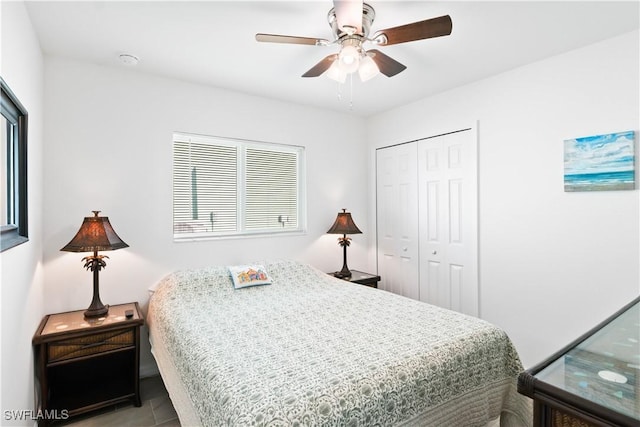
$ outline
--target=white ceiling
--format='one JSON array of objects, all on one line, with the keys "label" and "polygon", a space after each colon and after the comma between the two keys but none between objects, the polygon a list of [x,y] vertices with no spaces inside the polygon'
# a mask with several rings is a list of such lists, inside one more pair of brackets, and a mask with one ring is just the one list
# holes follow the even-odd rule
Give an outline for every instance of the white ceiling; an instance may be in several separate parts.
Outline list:
[{"label": "white ceiling", "polygon": [[372,31],[449,14],[454,22],[451,36],[379,48],[385,53],[409,68],[391,79],[381,75],[363,84],[355,77],[352,84],[342,85],[342,100],[338,99],[339,85],[325,77],[301,78],[302,74],[326,56],[338,50],[336,46],[322,47],[255,42],[255,33],[260,32],[332,39],[326,17],[333,1],[235,1],[126,1],[122,2],[106,1],[27,1],[27,9],[45,54],[86,61],[106,66],[125,67],[118,59],[120,53],[130,53],[141,58],[135,70],[261,96],[366,116],[533,62],[639,28],[639,1],[567,1],[505,1],[495,2],[473,1],[368,1],[377,11]]}]

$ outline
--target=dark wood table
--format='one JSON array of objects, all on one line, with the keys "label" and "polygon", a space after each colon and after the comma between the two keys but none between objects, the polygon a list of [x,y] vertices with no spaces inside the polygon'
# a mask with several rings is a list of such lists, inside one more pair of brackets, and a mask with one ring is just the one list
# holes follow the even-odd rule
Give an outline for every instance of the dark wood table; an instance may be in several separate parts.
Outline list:
[{"label": "dark wood table", "polygon": [[[46,315],[42,320],[32,340],[34,348],[36,367],[36,381],[37,409],[47,416],[38,419],[39,425],[47,425],[54,420],[61,420],[79,414],[125,401],[130,401],[136,406],[141,406],[139,383],[140,328],[145,322],[137,302],[110,306],[107,316],[89,320],[84,318],[84,310]],[[127,311],[131,316],[127,317]]]},{"label": "dark wood table", "polygon": [[336,276],[337,272],[328,273],[336,277],[340,278],[343,280],[349,281],[353,283],[361,284],[370,287],[377,288],[377,285],[381,278],[377,275],[356,270],[350,270],[352,274],[351,277],[345,278],[340,277]]}]

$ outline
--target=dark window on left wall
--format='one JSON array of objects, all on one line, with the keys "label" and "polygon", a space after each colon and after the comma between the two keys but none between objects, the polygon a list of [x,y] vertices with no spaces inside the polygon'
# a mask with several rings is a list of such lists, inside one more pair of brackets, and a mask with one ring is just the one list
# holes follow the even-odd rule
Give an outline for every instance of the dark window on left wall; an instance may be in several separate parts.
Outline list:
[{"label": "dark window on left wall", "polygon": [[2,164],[2,173],[0,177],[0,199],[2,204],[0,215],[0,250],[3,251],[28,241],[27,178],[27,143],[28,113],[8,86],[4,79],[0,76],[0,87],[1,91],[0,104],[1,137],[0,160]]}]

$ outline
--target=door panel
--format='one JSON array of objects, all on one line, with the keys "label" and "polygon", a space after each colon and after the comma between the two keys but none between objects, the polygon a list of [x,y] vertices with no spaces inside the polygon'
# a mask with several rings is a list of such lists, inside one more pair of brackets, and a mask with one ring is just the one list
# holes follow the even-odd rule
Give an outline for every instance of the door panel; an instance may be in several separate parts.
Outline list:
[{"label": "door panel", "polygon": [[450,244],[463,244],[462,230],[462,226],[461,222],[462,218],[462,211],[461,213],[462,205],[462,180],[451,180],[449,183],[449,228]]},{"label": "door panel", "polygon": [[477,235],[477,144],[474,130],[468,130],[418,141],[418,165],[420,252],[420,300],[475,316],[478,316]]},{"label": "door panel", "polygon": [[440,239],[439,232],[440,232],[439,215],[438,216],[439,209],[440,191],[439,187],[440,183],[437,181],[428,181],[426,184],[427,200],[426,209],[424,209],[424,213],[427,224],[426,228],[424,229],[425,233],[423,233],[427,240],[437,243]]},{"label": "door panel", "polygon": [[380,288],[415,299],[419,298],[418,222],[417,211],[417,171],[416,144],[406,144],[377,150],[377,202],[378,270],[381,277]]},{"label": "door panel", "polygon": [[450,288],[450,293],[449,308],[456,311],[462,312],[464,308],[463,300],[462,302],[464,287],[463,283],[464,281],[464,266],[452,264],[450,264],[449,278]]}]

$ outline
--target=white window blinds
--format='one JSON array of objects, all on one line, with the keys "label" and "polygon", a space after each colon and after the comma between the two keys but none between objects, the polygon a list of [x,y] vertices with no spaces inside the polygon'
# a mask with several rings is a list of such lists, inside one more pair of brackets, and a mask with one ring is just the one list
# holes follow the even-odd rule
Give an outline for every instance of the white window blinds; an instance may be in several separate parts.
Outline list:
[{"label": "white window blinds", "polygon": [[298,184],[297,177],[298,163],[296,153],[247,148],[246,153],[246,228],[250,230],[271,229],[279,227],[283,229],[297,229],[297,196]]},{"label": "white window blinds", "polygon": [[200,237],[301,231],[303,223],[302,190],[303,148],[297,147],[175,133],[173,144],[173,226],[175,239],[191,239]]}]

